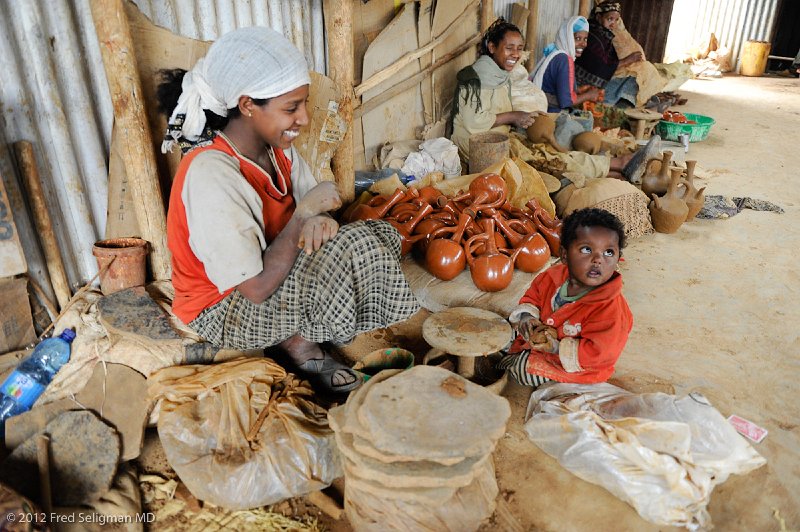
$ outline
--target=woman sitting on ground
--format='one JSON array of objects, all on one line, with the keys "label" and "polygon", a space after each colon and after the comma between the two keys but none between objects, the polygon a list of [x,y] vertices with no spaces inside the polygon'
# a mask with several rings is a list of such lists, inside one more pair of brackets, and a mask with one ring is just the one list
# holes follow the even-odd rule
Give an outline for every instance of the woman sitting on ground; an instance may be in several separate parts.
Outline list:
[{"label": "woman sitting on ground", "polygon": [[563,109],[578,107],[585,101],[595,101],[599,96],[599,88],[592,87],[578,95],[575,74],[575,59],[580,57],[587,43],[589,24],[585,17],[577,16],[571,18],[561,25],[554,42],[547,45],[544,50],[544,56],[539,60],[529,78],[535,84],[543,90],[548,100],[548,112],[558,112]]},{"label": "woman sitting on ground", "polygon": [[594,17],[590,20],[587,45],[580,56],[575,61],[575,73],[578,86],[588,85],[606,89],[604,103],[615,106],[621,100],[625,100],[627,106],[635,106],[638,87],[635,77],[629,76],[614,78],[614,74],[618,68],[622,68],[643,60],[643,53],[636,51],[619,60],[613,43],[614,35],[613,31],[620,19],[620,3],[609,1],[597,4],[594,10]]},{"label": "woman sitting on ground", "polygon": [[489,131],[510,133],[510,125],[525,129],[532,124],[538,113],[514,111],[511,99],[511,88],[510,73],[520,59],[520,55],[524,48],[524,42],[521,32],[517,26],[507,22],[501,16],[488,28],[481,41],[480,56],[472,65],[464,68],[457,73],[457,85],[453,103],[452,133],[451,141],[458,146],[461,159],[467,161],[469,149],[469,137],[474,134]]},{"label": "woman sitting on ground", "polygon": [[[472,65],[461,70],[457,75],[458,82],[454,98],[453,131],[451,139],[458,147],[462,160],[468,162],[469,136],[487,131],[510,132],[511,127],[528,128],[540,113],[515,111],[511,96],[509,74],[519,60],[524,44],[520,30],[500,17],[487,30],[482,40],[480,58]],[[644,158],[644,149],[639,157],[626,156],[613,158],[603,155],[589,155],[581,152],[559,153],[554,156],[563,160],[567,171],[580,173],[589,178],[614,177],[631,180],[640,177],[646,163],[660,147],[659,143],[648,147],[648,158]]]},{"label": "woman sitting on ground", "polygon": [[186,150],[173,182],[167,219],[168,246],[172,253],[173,309],[175,315],[213,345],[240,350],[280,346],[303,374],[328,391],[349,392],[362,382],[359,374],[335,360],[319,345],[323,342],[346,344],[358,333],[387,326],[407,318],[420,308],[399,267],[400,236],[390,224],[382,221],[357,222],[341,228],[327,213],[342,205],[333,183],[318,183],[292,144],[310,120],[306,108],[310,79],[304,56],[284,36],[268,28],[251,27],[230,32],[215,42],[191,71],[165,71],[158,93],[162,111],[170,117],[163,152],[178,144]]}]

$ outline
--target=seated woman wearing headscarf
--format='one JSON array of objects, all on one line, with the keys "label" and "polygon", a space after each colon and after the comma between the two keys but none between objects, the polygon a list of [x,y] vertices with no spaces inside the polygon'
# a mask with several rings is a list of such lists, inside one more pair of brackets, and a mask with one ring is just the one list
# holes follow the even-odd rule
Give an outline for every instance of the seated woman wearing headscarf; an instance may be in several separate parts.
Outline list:
[{"label": "seated woman wearing headscarf", "polygon": [[514,111],[511,99],[511,88],[510,73],[519,60],[524,44],[521,32],[515,25],[506,22],[501,16],[487,30],[481,42],[479,58],[470,66],[463,68],[457,75],[457,85],[453,101],[452,130],[451,141],[458,146],[462,160],[467,161],[469,148],[469,137],[474,134],[489,131],[509,133],[511,125],[525,129],[532,124],[538,113]]},{"label": "seated woman wearing headscarf", "polygon": [[161,110],[170,117],[162,152],[178,144],[186,151],[173,182],[167,219],[168,246],[172,253],[173,313],[212,345],[241,350],[280,346],[303,374],[328,391],[348,392],[363,382],[358,373],[333,359],[319,344],[327,341],[339,345],[349,342],[356,334],[404,320],[420,308],[399,267],[400,236],[390,224],[382,221],[357,222],[341,228],[327,213],[342,205],[333,183],[318,183],[292,144],[310,119],[306,109],[310,80],[304,56],[284,36],[268,28],[251,27],[230,32],[217,40],[190,71],[164,71],[158,93]]},{"label": "seated woman wearing headscarf", "polygon": [[604,103],[611,105],[616,105],[622,100],[626,100],[628,106],[635,106],[638,87],[635,77],[629,76],[614,78],[614,74],[618,68],[625,67],[644,59],[642,53],[637,51],[619,59],[613,43],[614,35],[613,31],[620,19],[620,3],[609,1],[597,4],[594,10],[594,15],[590,21],[587,45],[580,56],[575,61],[575,73],[578,86],[588,85],[606,89]]},{"label": "seated woman wearing headscarf", "polygon": [[548,100],[548,112],[554,112],[579,106],[583,102],[596,100],[599,96],[599,89],[593,87],[578,95],[575,74],[575,58],[580,57],[587,43],[589,24],[585,17],[577,16],[571,18],[561,25],[556,36],[555,42],[547,45],[544,50],[544,55],[535,66],[529,78],[532,82],[543,90]]}]

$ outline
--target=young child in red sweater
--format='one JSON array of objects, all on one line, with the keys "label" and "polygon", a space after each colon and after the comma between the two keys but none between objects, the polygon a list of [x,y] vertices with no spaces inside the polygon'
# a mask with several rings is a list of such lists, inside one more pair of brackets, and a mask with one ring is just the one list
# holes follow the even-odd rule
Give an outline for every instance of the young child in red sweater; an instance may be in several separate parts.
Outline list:
[{"label": "young child in red sweater", "polygon": [[519,332],[507,355],[502,358],[498,367],[507,370],[519,384],[537,387],[550,380],[572,383],[594,383],[606,381],[612,374],[632,328],[633,318],[622,292],[622,279],[616,269],[625,241],[624,228],[618,218],[604,210],[591,208],[575,211],[564,220],[561,237],[561,264],[554,265],[537,276],[508,319]]}]

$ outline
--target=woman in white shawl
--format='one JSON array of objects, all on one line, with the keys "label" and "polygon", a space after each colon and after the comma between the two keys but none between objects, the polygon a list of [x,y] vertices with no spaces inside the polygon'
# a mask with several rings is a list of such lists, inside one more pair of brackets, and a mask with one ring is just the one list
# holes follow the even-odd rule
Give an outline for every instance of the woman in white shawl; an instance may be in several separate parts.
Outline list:
[{"label": "woman in white shawl", "polygon": [[487,30],[481,42],[480,57],[470,66],[463,68],[457,75],[457,84],[453,102],[452,127],[451,141],[458,146],[460,156],[465,162],[468,158],[469,136],[490,130],[508,133],[511,125],[525,129],[531,125],[539,113],[533,112],[514,111],[512,106],[510,73],[520,59],[524,44],[521,32],[515,25],[506,22],[501,16]]},{"label": "woman in white shawl", "polygon": [[388,326],[409,317],[420,308],[399,267],[400,237],[395,228],[383,221],[358,222],[342,227],[327,213],[342,205],[335,186],[329,182],[318,183],[292,144],[310,120],[306,109],[310,80],[304,56],[284,36],[266,27],[238,29],[221,37],[191,71],[177,70],[163,72],[158,92],[161,110],[170,116],[164,151],[178,144],[187,151],[173,180],[167,219],[168,245],[172,253],[173,313],[206,340],[215,346],[243,350],[278,346],[300,372],[327,391],[348,392],[362,383],[361,375],[333,359],[320,343],[346,344],[358,333]]},{"label": "woman in white shawl", "polygon": [[559,29],[554,43],[548,44],[544,50],[544,55],[536,65],[530,76],[531,81],[543,90],[548,100],[548,112],[557,112],[561,110],[577,106],[585,101],[597,100],[599,93],[599,89],[593,87],[580,94],[576,91],[574,59],[580,56],[587,43],[589,24],[585,17],[576,16],[567,20]]}]

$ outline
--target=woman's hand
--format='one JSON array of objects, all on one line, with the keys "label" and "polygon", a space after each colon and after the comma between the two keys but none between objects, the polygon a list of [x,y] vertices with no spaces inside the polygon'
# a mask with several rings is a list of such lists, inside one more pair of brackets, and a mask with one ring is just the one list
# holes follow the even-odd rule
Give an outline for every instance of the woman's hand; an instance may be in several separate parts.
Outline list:
[{"label": "woman's hand", "polygon": [[298,201],[295,212],[299,216],[304,219],[313,217],[322,213],[338,209],[342,204],[341,199],[334,183],[326,181],[318,184],[307,193],[303,198]]},{"label": "woman's hand", "polygon": [[532,125],[537,117],[543,113],[537,112],[531,112],[515,111],[510,114],[514,115],[512,118],[512,123],[516,126],[520,128],[526,129]]},{"label": "woman's hand", "polygon": [[619,61],[619,66],[625,67],[635,63],[643,60],[643,54],[640,52],[634,52]]},{"label": "woman's hand", "polygon": [[319,249],[329,240],[335,236],[338,231],[339,225],[333,218],[323,215],[317,215],[305,220],[301,232],[298,242],[298,248],[303,249],[306,254],[310,254]]},{"label": "woman's hand", "polygon": [[600,89],[596,87],[592,86],[583,92],[577,95],[576,101],[572,104],[577,107],[581,103],[588,101],[595,101],[599,99],[600,93]]}]

